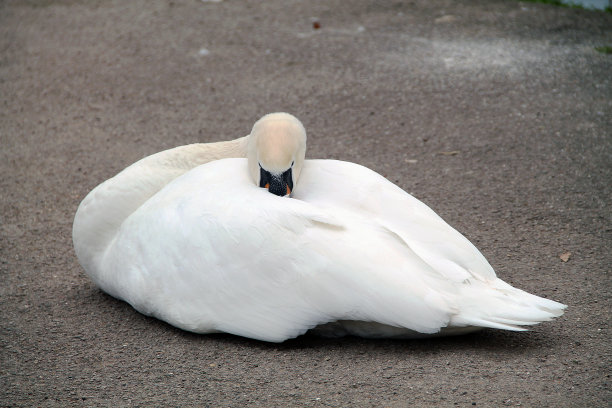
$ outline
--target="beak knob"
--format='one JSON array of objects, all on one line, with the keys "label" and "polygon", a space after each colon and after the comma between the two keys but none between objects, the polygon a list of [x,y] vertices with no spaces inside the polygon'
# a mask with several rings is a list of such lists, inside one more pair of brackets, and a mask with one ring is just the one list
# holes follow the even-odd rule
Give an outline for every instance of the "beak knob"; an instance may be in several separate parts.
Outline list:
[{"label": "beak knob", "polygon": [[293,186],[292,168],[290,168],[284,172],[279,174],[273,174],[266,170],[264,170],[260,165],[260,187],[266,188],[269,192],[279,196],[283,196],[291,194]]}]

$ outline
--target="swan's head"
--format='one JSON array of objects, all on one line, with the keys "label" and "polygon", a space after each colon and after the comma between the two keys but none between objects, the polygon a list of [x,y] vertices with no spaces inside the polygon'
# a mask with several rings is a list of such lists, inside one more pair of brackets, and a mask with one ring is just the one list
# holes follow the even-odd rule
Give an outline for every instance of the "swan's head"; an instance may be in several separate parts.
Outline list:
[{"label": "swan's head", "polygon": [[306,132],[301,122],[293,116],[287,113],[272,113],[264,116],[255,123],[248,140],[248,154],[249,169],[252,179],[259,187],[266,188],[270,192],[279,196],[285,196],[290,194],[297,183],[304,162],[306,146]]}]

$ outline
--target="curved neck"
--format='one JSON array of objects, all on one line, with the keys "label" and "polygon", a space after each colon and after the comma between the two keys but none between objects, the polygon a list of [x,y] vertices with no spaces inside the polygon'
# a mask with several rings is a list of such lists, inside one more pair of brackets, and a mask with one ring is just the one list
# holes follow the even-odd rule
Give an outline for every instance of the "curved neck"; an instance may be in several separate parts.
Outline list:
[{"label": "curved neck", "polygon": [[88,272],[93,270],[118,231],[124,221],[145,202],[170,182],[193,168],[211,161],[226,158],[246,157],[248,136],[233,140],[206,144],[201,143],[182,146],[167,150],[145,157],[99,185],[90,192],[80,204],[75,216],[73,227],[73,242],[78,259]]}]

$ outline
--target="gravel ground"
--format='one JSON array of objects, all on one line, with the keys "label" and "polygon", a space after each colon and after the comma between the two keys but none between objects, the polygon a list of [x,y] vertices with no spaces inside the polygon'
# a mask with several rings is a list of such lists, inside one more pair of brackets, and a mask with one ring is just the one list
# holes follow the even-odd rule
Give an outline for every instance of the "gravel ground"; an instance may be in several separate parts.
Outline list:
[{"label": "gravel ground", "polygon": [[[5,406],[416,406],[608,406],[612,399],[610,321],[611,299],[612,57],[594,48],[612,44],[612,14],[513,1],[245,1],[43,1],[0,1],[0,277],[0,405]],[[569,304],[566,316],[522,334],[489,330],[468,336],[418,341],[375,341],[351,338],[329,340],[308,336],[274,345],[227,335],[193,335],[147,317],[96,289],[84,274],[72,251],[71,222],[79,202],[93,187],[143,156],[177,145],[230,139],[248,134],[254,121],[265,113],[281,110],[296,114],[309,130],[309,157],[335,158],[361,163],[379,172],[428,204],[479,247],[503,280],[528,291]]]}]

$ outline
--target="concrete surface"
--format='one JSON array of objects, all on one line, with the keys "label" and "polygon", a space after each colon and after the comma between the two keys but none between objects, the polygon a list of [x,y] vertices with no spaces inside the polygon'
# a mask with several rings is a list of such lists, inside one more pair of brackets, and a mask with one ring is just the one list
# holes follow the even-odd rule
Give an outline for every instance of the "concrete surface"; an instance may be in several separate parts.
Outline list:
[{"label": "concrete surface", "polygon": [[[474,406],[608,406],[612,399],[610,321],[611,300],[612,56],[594,51],[594,47],[612,44],[612,14],[511,1],[242,1],[29,1],[0,1],[0,234],[0,405],[5,406]],[[488,331],[463,337],[423,341],[369,341],[352,338],[329,340],[306,336],[277,346],[226,335],[193,335],[136,313],[131,307],[100,292],[86,279],[72,252],[71,225],[76,206],[91,188],[139,158],[170,147],[197,141],[214,141],[244,136],[259,115],[282,109],[300,117],[310,133],[308,156],[345,159],[372,167],[431,206],[479,247],[503,279],[523,289],[569,304],[566,316],[523,333]],[[569,251],[567,263],[559,257]]]}]

